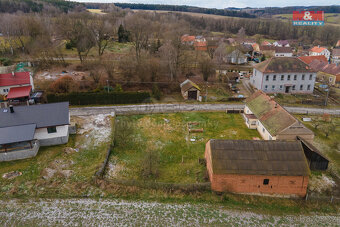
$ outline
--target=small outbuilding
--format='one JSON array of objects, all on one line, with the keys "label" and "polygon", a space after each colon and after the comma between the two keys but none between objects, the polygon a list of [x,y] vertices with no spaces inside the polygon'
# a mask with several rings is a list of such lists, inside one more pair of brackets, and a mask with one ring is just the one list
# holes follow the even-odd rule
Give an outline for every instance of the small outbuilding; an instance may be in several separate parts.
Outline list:
[{"label": "small outbuilding", "polygon": [[182,83],[180,85],[182,95],[185,100],[199,100],[200,94],[201,89],[200,89],[198,85],[191,81],[192,80],[187,79]]},{"label": "small outbuilding", "polygon": [[300,141],[270,141],[248,140],[217,140],[211,139],[206,143],[205,157],[212,190],[219,192],[229,192],[245,194],[290,196],[304,197],[306,195],[309,176],[309,169]]}]

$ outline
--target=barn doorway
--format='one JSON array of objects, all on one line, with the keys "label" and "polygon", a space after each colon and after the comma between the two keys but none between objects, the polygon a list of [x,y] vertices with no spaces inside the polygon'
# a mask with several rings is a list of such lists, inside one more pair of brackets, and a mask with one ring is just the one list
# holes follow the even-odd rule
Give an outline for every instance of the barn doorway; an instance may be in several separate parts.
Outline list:
[{"label": "barn doorway", "polygon": [[188,99],[191,100],[197,100],[197,91],[188,91]]}]

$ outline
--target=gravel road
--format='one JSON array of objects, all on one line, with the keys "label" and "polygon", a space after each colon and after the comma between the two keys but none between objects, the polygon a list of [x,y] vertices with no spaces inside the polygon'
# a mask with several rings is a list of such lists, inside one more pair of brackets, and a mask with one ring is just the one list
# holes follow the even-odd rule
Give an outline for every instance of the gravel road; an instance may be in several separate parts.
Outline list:
[{"label": "gravel road", "polygon": [[11,200],[1,201],[0,214],[0,225],[3,226],[105,226],[200,226],[204,225],[223,226],[340,226],[340,215],[334,215],[327,216],[315,214],[316,215],[301,215],[275,216],[258,214],[246,211],[241,211],[227,210],[217,206],[205,205],[180,204],[137,201],[113,200],[71,199],[66,200],[54,199],[45,199],[41,200]]},{"label": "gravel road", "polygon": [[[130,114],[138,114],[161,113],[188,112],[189,111],[224,111],[228,108],[229,109],[241,109],[245,108],[243,104],[143,104],[141,105],[128,105],[114,106],[92,107],[88,107],[70,108],[70,114],[74,116],[81,116],[101,114],[109,114],[114,111],[117,115]],[[340,116],[340,109],[326,109],[314,108],[292,107],[285,107],[288,111],[292,113],[309,114],[322,114],[327,113],[332,115],[336,115]]]}]

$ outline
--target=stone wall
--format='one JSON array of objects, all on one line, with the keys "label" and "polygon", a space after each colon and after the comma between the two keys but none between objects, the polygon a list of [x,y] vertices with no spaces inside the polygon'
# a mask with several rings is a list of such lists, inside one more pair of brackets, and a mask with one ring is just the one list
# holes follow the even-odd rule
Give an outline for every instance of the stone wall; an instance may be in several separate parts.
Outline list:
[{"label": "stone wall", "polygon": [[17,151],[13,151],[4,153],[0,153],[0,162],[5,161],[11,161],[16,160],[29,158],[34,157],[36,156],[40,147],[39,141],[37,139],[34,144],[32,149],[26,149]]}]

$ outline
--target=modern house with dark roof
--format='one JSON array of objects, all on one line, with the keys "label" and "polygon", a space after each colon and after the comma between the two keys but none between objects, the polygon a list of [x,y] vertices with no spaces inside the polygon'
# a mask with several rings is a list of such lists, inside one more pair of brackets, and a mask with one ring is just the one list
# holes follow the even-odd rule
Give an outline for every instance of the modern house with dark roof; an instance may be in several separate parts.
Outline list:
[{"label": "modern house with dark roof", "polygon": [[62,144],[68,143],[70,118],[69,113],[69,102],[63,102],[61,103],[56,103],[25,106],[19,106],[0,109],[0,161],[8,161],[32,157],[36,155],[40,146],[48,146]]},{"label": "modern house with dark roof", "polygon": [[208,174],[212,190],[219,192],[229,192],[245,194],[267,195],[280,196],[292,196],[305,197],[309,178],[309,169],[300,141],[270,141],[248,140],[212,140],[207,141],[205,152],[205,156]]},{"label": "modern house with dark roof", "polygon": [[276,93],[299,94],[311,94],[313,93],[316,76],[316,70],[314,70],[308,65],[301,60],[297,58],[293,57],[274,57],[267,60],[257,64],[253,68],[253,73],[250,78],[250,82],[254,87],[267,93]]},{"label": "modern house with dark roof", "polygon": [[197,84],[188,79],[181,83],[180,86],[182,95],[185,100],[199,100],[200,98],[200,90],[201,90]]},{"label": "modern house with dark roof", "polygon": [[309,142],[313,141],[314,137],[314,133],[310,129],[306,128],[303,124],[290,114],[282,107],[262,91],[258,91],[247,98],[243,116],[245,120],[247,127],[253,129],[257,129],[260,134],[264,140],[296,140],[297,136],[298,136]]}]

